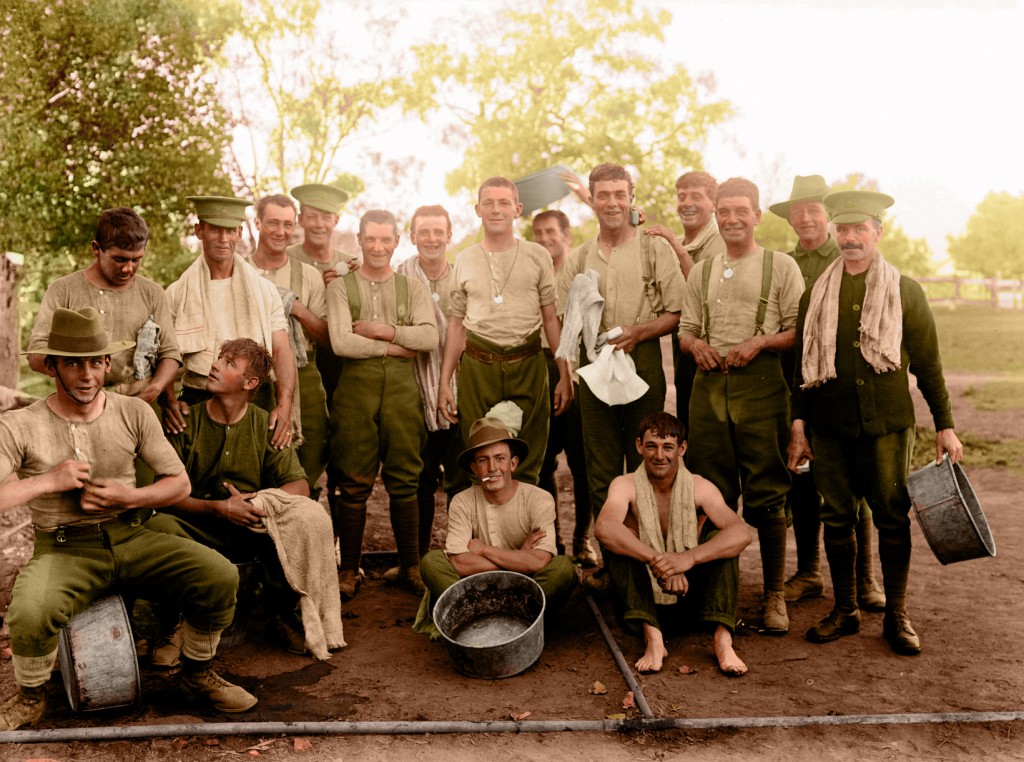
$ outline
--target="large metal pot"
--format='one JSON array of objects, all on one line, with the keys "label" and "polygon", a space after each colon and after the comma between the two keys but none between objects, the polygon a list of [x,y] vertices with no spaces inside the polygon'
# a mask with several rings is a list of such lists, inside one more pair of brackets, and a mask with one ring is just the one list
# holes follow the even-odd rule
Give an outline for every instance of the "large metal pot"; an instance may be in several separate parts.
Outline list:
[{"label": "large metal pot", "polygon": [[516,675],[529,667],[539,658],[544,646],[543,628],[545,597],[539,585],[527,575],[505,571],[493,571],[476,574],[462,579],[443,593],[435,604],[433,615],[435,623],[443,637],[451,660],[458,671],[471,677],[500,678]]}]

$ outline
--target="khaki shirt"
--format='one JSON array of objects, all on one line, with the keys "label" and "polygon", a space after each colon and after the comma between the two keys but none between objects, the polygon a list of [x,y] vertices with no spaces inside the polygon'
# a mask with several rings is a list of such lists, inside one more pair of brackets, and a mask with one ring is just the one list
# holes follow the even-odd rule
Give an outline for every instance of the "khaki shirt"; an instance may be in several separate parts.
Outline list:
[{"label": "khaki shirt", "polygon": [[[90,478],[108,478],[130,488],[136,485],[135,459],[137,455],[159,476],[174,476],[184,471],[183,465],[165,438],[159,422],[151,407],[140,400],[106,392],[103,412],[91,422],[68,421],[50,410],[45,399],[21,410],[11,411],[0,417],[0,482],[15,472],[22,479],[47,473],[66,459],[90,463]],[[33,523],[38,529],[51,530],[63,525],[91,525],[113,518],[124,511],[110,511],[100,514],[86,514],[80,509],[81,489],[43,495],[30,502]]]},{"label": "khaki shirt", "polygon": [[[680,323],[679,335],[688,334],[700,339],[702,328],[702,276],[704,267],[711,267],[711,276],[708,286],[709,328],[709,344],[722,355],[727,354],[730,349],[755,335],[758,309],[762,290],[764,248],[760,248],[756,251],[730,263],[733,274],[732,278],[724,278],[726,257],[718,256],[701,262],[694,267],[686,284],[685,297]],[[773,256],[771,284],[763,328],[767,336],[795,327],[803,285],[803,278],[795,261],[787,255],[777,252]]]},{"label": "khaki shirt", "polygon": [[599,274],[598,290],[606,300],[600,327],[602,332],[619,325],[630,326],[646,323],[665,313],[681,312],[685,282],[676,255],[667,242],[660,238],[650,237],[651,274],[660,296],[660,303],[652,305],[644,289],[641,244],[641,232],[623,246],[614,248],[606,256],[595,238],[572,250],[568,256],[559,278],[559,304],[564,308],[572,282],[576,275],[591,269]]},{"label": "khaki shirt", "polygon": [[[556,302],[553,269],[549,252],[539,244],[517,239],[515,245],[503,251],[487,252],[480,243],[462,251],[456,256],[451,295],[451,317],[462,317],[466,329],[486,340],[504,348],[525,343],[528,337],[540,328],[542,322],[540,308]],[[499,303],[494,300],[500,296]]]},{"label": "khaki shirt", "polygon": [[358,271],[354,273],[360,298],[360,320],[386,323],[397,327],[394,342],[372,339],[357,335],[352,330],[352,316],[344,277],[335,278],[327,287],[328,325],[333,351],[337,356],[355,359],[364,359],[386,356],[388,344],[393,343],[416,352],[427,352],[437,348],[439,338],[434,312],[434,304],[425,287],[415,278],[407,278],[409,299],[405,317],[405,325],[397,326],[398,316],[394,274],[385,281],[379,282],[366,279]]},{"label": "khaki shirt", "polygon": [[720,234],[716,219],[712,218],[700,231],[691,243],[682,245],[691,256],[695,264],[706,259],[725,253],[726,249],[725,243]]},{"label": "khaki shirt", "polygon": [[552,497],[543,489],[523,483],[517,483],[517,490],[511,500],[503,505],[493,505],[486,500],[482,486],[476,485],[457,494],[450,504],[445,551],[449,556],[467,552],[470,539],[478,539],[490,546],[506,550],[519,550],[528,536],[538,529],[543,529],[547,534],[535,548],[556,555],[555,532],[554,528],[555,510]]},{"label": "khaki shirt", "polygon": [[[46,291],[41,302],[27,348],[30,353],[46,347],[54,311],[58,308],[80,310],[86,307],[94,307],[101,317],[110,341],[135,341],[140,328],[151,316],[160,328],[158,362],[168,357],[181,364],[182,358],[176,341],[172,316],[162,287],[143,276],[137,276],[127,289],[113,290],[93,286],[87,279],[84,271],[77,271],[53,281]],[[111,356],[112,370],[104,380],[107,386],[134,382],[134,347]]]},{"label": "khaki shirt", "polygon": [[[301,263],[301,284],[300,291],[297,295],[299,299],[313,314],[325,321],[327,317],[326,290],[320,271],[311,265]],[[263,277],[279,288],[292,290],[292,259],[287,259],[285,265],[273,270],[263,269],[254,263],[251,257],[245,260]],[[312,348],[316,341],[304,330],[308,348]]]},{"label": "khaki shirt", "polygon": [[330,260],[326,262],[316,260],[309,256],[303,248],[303,244],[299,243],[288,247],[285,252],[291,258],[295,259],[303,264],[307,264],[313,267],[322,274],[325,271],[334,269],[339,262],[346,262],[361,261],[361,257],[349,254],[339,249],[331,249],[332,256]]}]

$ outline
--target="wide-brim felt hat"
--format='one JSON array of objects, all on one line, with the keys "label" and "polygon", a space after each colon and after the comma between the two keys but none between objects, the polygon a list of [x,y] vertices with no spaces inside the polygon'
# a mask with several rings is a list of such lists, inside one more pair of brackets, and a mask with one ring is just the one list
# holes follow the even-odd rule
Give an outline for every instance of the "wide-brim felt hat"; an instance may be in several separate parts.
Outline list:
[{"label": "wide-brim felt hat", "polygon": [[501,442],[505,442],[509,445],[511,453],[519,458],[520,462],[524,461],[529,451],[529,445],[523,440],[516,438],[503,422],[496,418],[486,417],[475,421],[470,428],[469,445],[458,457],[458,465],[466,471],[471,472],[470,464],[474,453],[482,447]]},{"label": "wide-brim felt hat", "polygon": [[187,200],[194,203],[198,220],[217,227],[236,228],[242,226],[245,221],[245,209],[253,203],[247,200],[230,197],[212,196],[188,196]]},{"label": "wide-brim felt hat", "polygon": [[308,206],[332,214],[338,215],[344,203],[348,200],[349,196],[347,192],[334,186],[323,184],[305,184],[291,189],[290,194],[303,206]]},{"label": "wide-brim felt hat", "polygon": [[827,210],[831,221],[836,224],[848,224],[860,222],[870,219],[881,221],[884,210],[894,204],[894,198],[884,193],[869,191],[857,190],[853,191],[841,191],[829,194],[824,201]]},{"label": "wide-brim felt hat", "polygon": [[822,202],[830,190],[824,178],[818,174],[808,176],[796,176],[794,180],[790,198],[786,201],[769,206],[771,212],[783,218],[788,220],[790,210],[793,204],[802,202],[817,201]]},{"label": "wide-brim felt hat", "polygon": [[70,357],[90,357],[115,354],[135,346],[135,341],[126,341],[110,342],[99,313],[91,306],[78,311],[58,307],[54,312],[46,347],[25,351],[21,354],[37,354]]}]

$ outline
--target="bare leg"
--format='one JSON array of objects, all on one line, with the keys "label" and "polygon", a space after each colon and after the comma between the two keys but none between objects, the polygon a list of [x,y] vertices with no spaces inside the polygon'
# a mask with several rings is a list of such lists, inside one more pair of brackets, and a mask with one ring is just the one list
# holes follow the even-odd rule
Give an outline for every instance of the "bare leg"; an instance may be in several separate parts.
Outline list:
[{"label": "bare leg", "polygon": [[665,647],[662,632],[657,628],[644,622],[643,629],[646,651],[635,664],[638,672],[656,672],[661,670],[664,659],[669,655]]},{"label": "bare leg", "polygon": [[732,632],[723,625],[718,625],[714,634],[714,652],[721,671],[728,676],[740,676],[746,674],[748,669],[745,663],[738,657],[733,648]]}]

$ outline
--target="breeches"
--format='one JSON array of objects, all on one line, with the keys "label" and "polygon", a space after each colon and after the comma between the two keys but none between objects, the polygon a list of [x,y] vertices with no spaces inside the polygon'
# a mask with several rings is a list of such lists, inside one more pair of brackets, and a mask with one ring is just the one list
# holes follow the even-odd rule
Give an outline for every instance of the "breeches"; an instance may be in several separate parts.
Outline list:
[{"label": "breeches", "polygon": [[610,406],[596,397],[583,379],[580,383],[580,403],[591,505],[596,517],[607,499],[608,486],[614,478],[639,467],[642,459],[636,449],[635,442],[641,421],[648,415],[663,410],[666,391],[666,383],[663,369],[660,342],[654,339],[637,345],[631,354],[637,373],[650,387],[641,398],[629,404]]},{"label": "breeches", "polygon": [[410,360],[388,357],[369,360],[345,360],[331,407],[331,462],[339,477],[339,486],[344,499],[351,503],[364,503],[369,498],[378,469],[391,500],[415,501],[422,466],[421,451],[427,433],[423,423],[421,398]]},{"label": "breeches", "polygon": [[691,471],[708,479],[720,490],[727,503],[735,509],[742,493],[744,519],[754,527],[784,512],[791,481],[784,457],[789,435],[789,395],[777,355],[761,354],[745,368],[732,368],[728,373],[700,371],[696,376],[690,403],[690,430],[687,458]]},{"label": "breeches", "polygon": [[858,517],[859,499],[865,499],[872,511],[874,523],[880,534],[907,536],[910,528],[909,510],[910,502],[907,485],[915,434],[912,427],[881,436],[835,437],[815,432],[813,442],[815,482],[823,498],[820,514],[827,537],[840,538],[853,534]]},{"label": "breeches", "polygon": [[300,395],[300,413],[302,432],[304,440],[297,452],[300,462],[307,476],[307,482],[312,492],[326,465],[328,442],[328,415],[325,390],[315,361],[311,360],[306,366],[297,370]]},{"label": "breeches", "polygon": [[232,622],[238,579],[237,571],[230,561],[214,550],[187,539],[151,531],[143,526],[130,527],[126,522],[112,521],[96,534],[68,536],[65,542],[57,543],[54,533],[37,532],[33,557],[16,579],[7,618],[10,627],[12,652],[20,657],[41,657],[56,650],[58,632],[75,615],[87,609],[95,599],[107,594],[122,593],[154,600],[174,601],[180,605],[186,620],[194,629],[205,632],[218,632]]}]

